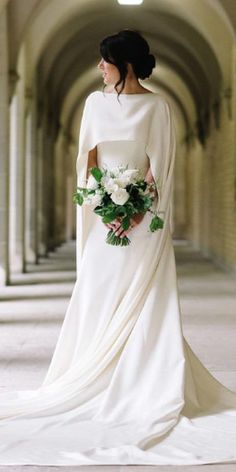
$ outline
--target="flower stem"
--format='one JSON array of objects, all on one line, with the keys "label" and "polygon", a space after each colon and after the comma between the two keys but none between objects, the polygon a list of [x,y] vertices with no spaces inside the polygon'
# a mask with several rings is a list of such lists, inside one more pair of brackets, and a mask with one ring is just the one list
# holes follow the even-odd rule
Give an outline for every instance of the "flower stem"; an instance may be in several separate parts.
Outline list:
[{"label": "flower stem", "polygon": [[127,236],[121,237],[117,236],[113,231],[114,230],[110,230],[107,235],[106,241],[108,244],[115,245],[125,246],[129,245],[131,241],[130,240]]}]

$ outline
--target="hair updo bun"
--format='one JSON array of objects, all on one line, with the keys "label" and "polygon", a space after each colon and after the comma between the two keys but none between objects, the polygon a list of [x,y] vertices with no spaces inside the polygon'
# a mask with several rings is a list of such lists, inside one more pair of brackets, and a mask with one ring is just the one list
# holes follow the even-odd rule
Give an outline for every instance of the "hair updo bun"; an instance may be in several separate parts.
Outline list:
[{"label": "hair updo bun", "polygon": [[101,41],[100,46],[100,52],[105,61],[113,64],[118,68],[120,75],[120,79],[115,85],[115,90],[119,84],[122,83],[122,87],[118,95],[120,94],[124,87],[128,70],[127,67],[127,63],[131,63],[134,73],[137,78],[143,79],[148,78],[151,74],[156,62],[154,55],[149,53],[150,49],[148,43],[137,30],[124,29],[113,35],[108,36]]},{"label": "hair updo bun", "polygon": [[152,73],[152,71],[155,66],[156,62],[155,57],[151,54],[149,54],[142,58],[141,56],[139,62],[133,63],[133,68],[137,78],[144,79],[149,77]]}]

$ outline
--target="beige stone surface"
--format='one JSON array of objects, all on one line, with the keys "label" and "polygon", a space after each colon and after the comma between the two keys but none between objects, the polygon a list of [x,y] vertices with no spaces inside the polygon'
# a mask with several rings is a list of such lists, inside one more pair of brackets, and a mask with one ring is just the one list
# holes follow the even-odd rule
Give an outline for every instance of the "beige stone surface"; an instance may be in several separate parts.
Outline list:
[{"label": "beige stone surface", "polygon": [[235,176],[236,162],[233,156],[235,152],[235,122],[230,116],[227,102],[223,102],[221,110],[220,123],[220,129],[216,128],[213,114],[211,115],[210,124],[211,132],[204,149],[196,141],[190,149],[187,158],[187,204],[188,208],[187,213],[187,230],[186,234],[188,238],[196,248],[200,248],[207,255],[214,259],[218,264],[232,269],[236,271],[236,224],[235,211],[236,207],[235,192]]},{"label": "beige stone surface", "polygon": [[[23,275],[15,275],[13,287],[2,287],[0,299],[1,340],[0,347],[0,370],[1,388],[10,389],[37,388],[44,377],[58,336],[65,311],[69,301],[75,278],[75,243],[68,243],[42,260],[39,266],[31,265],[28,273]],[[230,388],[236,391],[236,347],[235,343],[236,333],[236,276],[223,271],[183,241],[175,241],[178,281],[183,323],[184,335],[196,353],[213,375]],[[112,472],[173,472],[177,471],[192,472],[236,472],[236,464],[210,464],[212,465],[179,467],[175,466],[111,466],[49,467],[17,466],[0,467],[0,472],[46,472],[50,471],[69,472],[93,472],[97,471]]]},{"label": "beige stone surface", "polygon": [[179,471],[188,472],[236,472],[236,464],[223,465],[225,464],[218,465],[212,464],[213,465],[199,466],[189,466],[185,467],[179,466],[99,466],[101,467],[95,466],[61,467],[52,467],[22,466],[18,467],[14,466],[4,468],[0,466],[0,472],[26,472],[30,470],[30,472],[181,472]]}]

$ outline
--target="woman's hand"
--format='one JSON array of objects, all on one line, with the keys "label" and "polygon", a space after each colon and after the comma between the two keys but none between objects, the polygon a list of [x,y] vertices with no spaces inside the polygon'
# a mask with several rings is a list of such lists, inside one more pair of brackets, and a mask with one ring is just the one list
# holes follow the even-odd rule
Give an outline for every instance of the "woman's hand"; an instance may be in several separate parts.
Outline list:
[{"label": "woman's hand", "polygon": [[113,230],[116,235],[122,237],[127,236],[128,233],[143,220],[144,216],[144,213],[140,213],[142,214],[138,214],[134,215],[134,217],[130,219],[130,226],[127,230],[123,230],[121,223],[121,219],[119,218],[118,218],[112,222],[106,225],[108,228]]}]

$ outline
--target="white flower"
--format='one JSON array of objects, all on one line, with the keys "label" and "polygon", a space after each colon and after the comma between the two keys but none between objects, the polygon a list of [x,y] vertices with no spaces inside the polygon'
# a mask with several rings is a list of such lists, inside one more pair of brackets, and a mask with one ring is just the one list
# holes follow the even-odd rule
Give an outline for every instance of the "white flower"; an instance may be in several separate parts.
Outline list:
[{"label": "white flower", "polygon": [[104,194],[104,190],[101,188],[99,188],[95,190],[96,194],[101,195],[103,196]]},{"label": "white flower", "polygon": [[95,193],[95,194],[87,196],[84,200],[84,204],[87,205],[100,205],[102,200],[102,195],[97,193]]},{"label": "white flower", "polygon": [[94,178],[92,174],[90,174],[87,182],[87,189],[95,189],[97,188],[99,184],[98,181]]},{"label": "white flower", "polygon": [[126,202],[129,198],[129,194],[125,189],[119,188],[119,189],[115,191],[111,194],[111,198],[114,203],[118,205],[122,205],[126,203]]},{"label": "white flower", "polygon": [[105,176],[101,178],[101,183],[104,187],[105,191],[109,194],[110,194],[118,190],[119,188],[119,187],[115,181],[116,180],[108,176]]},{"label": "white flower", "polygon": [[121,188],[125,188],[130,182],[128,178],[123,175],[119,176],[119,177],[114,179],[115,183]]},{"label": "white flower", "polygon": [[120,177],[120,176],[123,172],[125,168],[123,167],[125,166],[118,166],[113,168],[110,170],[110,174],[111,173],[116,177]]},{"label": "white flower", "polygon": [[138,180],[140,176],[140,172],[139,169],[126,169],[123,174],[124,178],[128,179],[129,181],[129,183],[134,183]]}]

